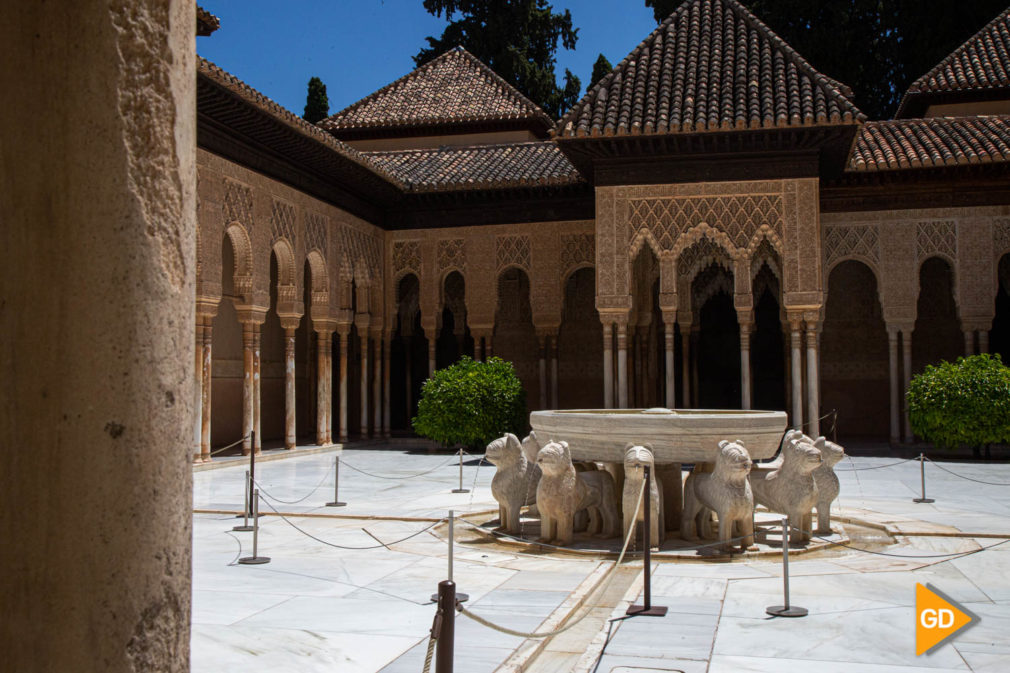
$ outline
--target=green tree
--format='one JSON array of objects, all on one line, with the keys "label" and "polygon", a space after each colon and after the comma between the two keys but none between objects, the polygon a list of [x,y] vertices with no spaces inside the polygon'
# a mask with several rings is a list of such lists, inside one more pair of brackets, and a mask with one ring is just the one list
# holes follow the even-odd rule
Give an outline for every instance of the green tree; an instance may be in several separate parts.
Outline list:
[{"label": "green tree", "polygon": [[527,415],[525,391],[510,362],[494,357],[485,362],[479,362],[465,356],[454,365],[437,371],[423,384],[417,415],[412,421],[413,427],[418,434],[446,445],[461,444],[482,448],[492,440],[508,432],[519,435],[524,434],[527,427]]},{"label": "green tree", "polygon": [[[741,0],[741,2],[821,72],[851,87],[858,107],[873,120],[892,117],[909,85],[924,74],[1006,8],[1006,0],[841,0]],[[652,8],[657,22],[662,21],[686,0],[644,0],[646,6]]]},{"label": "green tree", "polygon": [[558,85],[555,73],[555,54],[560,43],[567,50],[575,49],[578,29],[573,26],[570,10],[557,14],[546,0],[424,0],[423,5],[430,14],[445,18],[449,23],[439,38],[427,36],[428,47],[422,48],[414,58],[415,64],[420,66],[456,46],[462,46],[553,117],[559,117],[576,103],[582,88],[579,79],[566,68],[562,87]]},{"label": "green tree", "polygon": [[604,77],[613,70],[613,66],[601,52],[593,66],[593,69],[591,79],[588,87],[591,88]]},{"label": "green tree", "polygon": [[954,448],[960,445],[968,445],[978,456],[980,447],[985,446],[987,455],[989,444],[1010,440],[1010,368],[1004,366],[998,356],[984,354],[970,357],[959,357],[955,363],[948,362],[927,366],[924,372],[914,377],[906,394],[911,427],[917,435],[941,448]]},{"label": "green tree", "polygon": [[324,119],[329,116],[329,103],[325,84],[317,77],[312,77],[308,83],[307,101],[304,109],[303,118],[311,123],[316,123]]}]

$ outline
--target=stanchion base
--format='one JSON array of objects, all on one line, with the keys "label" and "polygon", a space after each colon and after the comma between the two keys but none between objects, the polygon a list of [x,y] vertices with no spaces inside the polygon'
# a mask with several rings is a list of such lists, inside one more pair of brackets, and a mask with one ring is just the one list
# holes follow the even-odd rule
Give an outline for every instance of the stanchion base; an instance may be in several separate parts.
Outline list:
[{"label": "stanchion base", "polygon": [[795,606],[772,606],[767,608],[766,609],[766,613],[773,616],[794,618],[799,617],[803,617],[808,615],[808,610],[804,608]]},{"label": "stanchion base", "polygon": [[266,516],[265,514],[261,513],[259,514],[254,516],[253,514],[239,514],[234,517],[238,519],[247,518],[251,519]]},{"label": "stanchion base", "polygon": [[348,503],[336,501],[338,502],[332,502],[326,503],[326,505],[324,506],[331,507],[341,507],[346,506],[346,504]]},{"label": "stanchion base", "polygon": [[647,610],[644,605],[632,605],[627,609],[626,614],[628,616],[655,616],[659,617],[666,616],[668,608],[664,606],[650,606]]},{"label": "stanchion base", "polygon": [[935,500],[931,498],[915,498],[912,502],[919,503],[931,503],[935,502]]},{"label": "stanchion base", "polygon": [[253,557],[243,557],[238,560],[238,564],[245,564],[252,565],[265,564],[271,561],[270,557],[260,556]]},{"label": "stanchion base", "polygon": [[450,492],[454,493],[470,493],[469,489],[461,488],[456,488],[458,489],[454,489]]},{"label": "stanchion base", "polygon": [[232,531],[241,532],[249,532],[254,530],[254,526],[250,525],[241,525],[233,527]]},{"label": "stanchion base", "polygon": [[[456,593],[456,601],[461,603],[469,600],[469,595],[464,593]],[[434,603],[438,603],[438,594],[436,593],[430,596],[430,602]]]}]

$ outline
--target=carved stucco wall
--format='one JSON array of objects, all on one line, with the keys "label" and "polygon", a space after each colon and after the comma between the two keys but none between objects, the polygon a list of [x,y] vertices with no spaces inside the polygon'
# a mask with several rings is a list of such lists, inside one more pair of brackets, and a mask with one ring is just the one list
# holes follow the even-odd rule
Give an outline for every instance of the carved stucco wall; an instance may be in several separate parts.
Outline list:
[{"label": "carved stucco wall", "polygon": [[744,311],[752,308],[750,263],[764,240],[768,242],[780,258],[785,307],[818,312],[823,304],[818,192],[818,179],[700,183],[677,185],[599,187],[596,200],[597,268],[597,308],[618,317],[632,308],[631,276],[633,260],[642,246],[649,245],[660,261],[660,303],[665,310],[676,309],[683,303],[683,284],[677,264],[688,264],[701,253],[696,245],[703,240],[721,250],[734,266],[736,308]]},{"label": "carved stucco wall", "polygon": [[997,289],[996,269],[1000,257],[1010,250],[1010,206],[926,209],[822,214],[824,244],[823,261],[825,284],[832,268],[844,260],[853,259],[863,262],[873,271],[877,279],[885,322],[894,327],[911,328],[916,319],[916,306],[919,290],[919,270],[923,262],[932,257],[940,257],[950,264],[954,274],[955,299],[961,324],[970,329],[988,329],[994,313],[994,299]]}]

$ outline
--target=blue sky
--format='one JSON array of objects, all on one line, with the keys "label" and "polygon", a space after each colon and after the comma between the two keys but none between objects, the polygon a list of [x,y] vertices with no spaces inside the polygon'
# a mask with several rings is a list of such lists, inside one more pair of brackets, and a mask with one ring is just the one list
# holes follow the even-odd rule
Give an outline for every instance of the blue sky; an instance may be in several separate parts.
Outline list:
[{"label": "blue sky", "polygon": [[[412,57],[424,45],[426,35],[439,36],[447,22],[427,14],[420,0],[301,0],[200,0],[200,5],[221,19],[221,28],[210,37],[197,37],[197,52],[300,116],[304,108],[308,78],[318,75],[326,85],[332,114],[414,69]],[[601,51],[615,65],[656,27],[651,11],[642,0],[555,0],[555,11],[569,9],[580,35],[575,51],[558,50],[556,72],[562,76],[566,66],[582,80],[583,88],[588,84],[594,62]]]}]

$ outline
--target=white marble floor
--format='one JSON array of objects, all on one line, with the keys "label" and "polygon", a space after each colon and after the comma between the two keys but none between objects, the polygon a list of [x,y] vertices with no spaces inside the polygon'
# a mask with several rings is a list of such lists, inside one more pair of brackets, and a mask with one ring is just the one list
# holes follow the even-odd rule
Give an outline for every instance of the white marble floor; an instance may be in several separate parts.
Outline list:
[{"label": "white marble floor", "polygon": [[[542,654],[525,662],[527,671],[745,671],[863,671],[870,673],[1010,671],[1010,543],[964,557],[938,557],[997,544],[1010,533],[1010,487],[965,480],[927,463],[927,492],[934,504],[912,504],[920,488],[917,462],[866,470],[893,463],[894,459],[859,458],[841,463],[839,514],[891,527],[896,543],[873,549],[909,557],[901,559],[843,548],[790,562],[792,602],[810,609],[809,617],[793,620],[768,618],[763,609],[782,599],[781,563],[774,559],[720,563],[660,563],[653,574],[653,603],[670,607],[667,617],[617,620],[605,646],[606,619],[599,633],[585,633],[585,645]],[[422,451],[348,450],[341,455],[340,496],[347,507],[325,508],[333,496],[333,452],[257,464],[257,480],[268,497],[263,512],[276,508],[289,517],[262,516],[258,552],[273,559],[264,566],[238,565],[236,559],[251,553],[251,533],[232,532],[233,516],[211,512],[242,508],[244,465],[195,473],[194,477],[194,526],[192,671],[196,672],[260,671],[420,672],[435,606],[427,601],[447,572],[444,529],[423,530],[451,509],[464,513],[495,508],[489,486],[494,468],[465,458],[462,478],[470,493],[452,494],[460,479],[455,457]],[[498,624],[532,631],[567,608],[560,607],[600,568],[600,561],[521,552],[461,538],[455,553],[454,574],[459,590],[470,594],[469,608]],[[928,581],[981,616],[981,622],[930,655],[914,656],[914,583]],[[502,667],[525,642],[459,617],[455,669],[463,673],[489,673]],[[972,479],[1010,484],[1010,465],[942,463],[945,468]],[[949,537],[958,532],[986,537]]]}]

